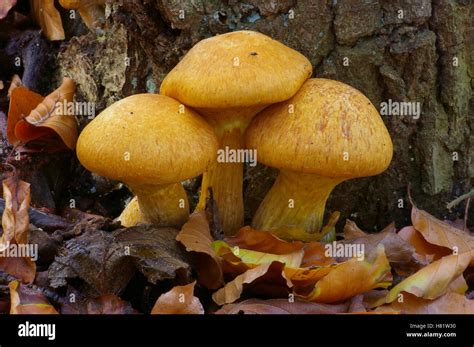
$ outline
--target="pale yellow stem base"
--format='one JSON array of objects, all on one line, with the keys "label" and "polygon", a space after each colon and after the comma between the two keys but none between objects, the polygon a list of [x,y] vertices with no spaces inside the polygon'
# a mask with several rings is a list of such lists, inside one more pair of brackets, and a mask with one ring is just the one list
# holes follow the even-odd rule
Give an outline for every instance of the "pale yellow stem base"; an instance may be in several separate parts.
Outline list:
[{"label": "pale yellow stem base", "polygon": [[305,174],[282,170],[276,180],[274,184],[260,205],[253,219],[252,224],[255,229],[273,232],[280,236],[288,235],[287,239],[298,238],[291,235],[300,235],[302,231],[311,234],[318,233],[322,226],[326,201],[329,195],[336,185],[345,180],[342,178],[329,178],[311,174]]},{"label": "pale yellow stem base", "polygon": [[128,204],[116,220],[120,221],[121,225],[125,227],[131,227],[136,225],[140,223],[148,223],[143,215],[140,210],[137,197],[135,196]]},{"label": "pale yellow stem base", "polygon": [[133,199],[119,218],[125,213],[124,218],[128,218],[128,223],[133,223],[134,221],[150,223],[160,227],[170,227],[181,228],[184,223],[189,219],[189,207],[187,195],[180,182],[175,184],[165,185],[129,186],[132,191],[137,197],[138,207],[138,211],[135,203],[131,206]]},{"label": "pale yellow stem base", "polygon": [[[233,235],[243,226],[244,218],[243,193],[242,189],[243,185],[243,162],[218,162],[210,166],[207,172],[203,174],[200,199],[196,209],[201,210],[205,208],[206,200],[208,193],[208,187],[212,187],[214,198],[218,207],[221,224],[226,235]],[[219,149],[224,151],[227,146],[229,150],[245,149],[243,134],[254,115],[266,106],[255,106],[255,107],[227,109],[197,109],[214,128],[220,144]]]}]

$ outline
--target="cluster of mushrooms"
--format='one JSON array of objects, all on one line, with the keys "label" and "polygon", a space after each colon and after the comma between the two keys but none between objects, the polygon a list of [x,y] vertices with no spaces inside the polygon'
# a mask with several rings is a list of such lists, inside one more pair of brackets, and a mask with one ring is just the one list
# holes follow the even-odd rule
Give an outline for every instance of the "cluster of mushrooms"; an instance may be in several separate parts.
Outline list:
[{"label": "cluster of mushrooms", "polygon": [[256,149],[258,162],[280,169],[279,176],[253,217],[252,226],[260,230],[290,235],[319,233],[322,225],[326,200],[336,185],[348,179],[379,174],[389,166],[393,152],[391,138],[377,110],[363,94],[348,85],[329,79],[311,78],[312,68],[310,61],[300,53],[260,33],[249,31],[237,31],[202,40],[194,46],[166,77],[160,87],[160,94],[138,94],[127,97],[109,106],[84,128],[78,140],[77,153],[80,162],[90,171],[125,183],[135,195],[119,218],[124,226],[132,226],[142,222],[163,226],[181,227],[189,218],[188,200],[181,182],[203,174],[200,199],[196,209],[204,209],[209,186],[212,188],[225,235],[235,234],[244,224],[243,190],[243,163],[217,162],[217,149]]}]

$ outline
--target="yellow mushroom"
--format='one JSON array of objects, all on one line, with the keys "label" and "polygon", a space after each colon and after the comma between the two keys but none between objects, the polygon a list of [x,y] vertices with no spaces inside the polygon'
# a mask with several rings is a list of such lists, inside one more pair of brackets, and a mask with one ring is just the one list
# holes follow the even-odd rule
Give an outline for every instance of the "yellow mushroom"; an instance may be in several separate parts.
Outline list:
[{"label": "yellow mushroom", "polygon": [[392,160],[393,148],[390,136],[378,112],[366,96],[354,88],[343,83],[326,79],[309,79],[294,97],[284,102],[271,106],[259,114],[248,128],[246,135],[246,145],[258,151],[258,159],[266,165],[280,169],[280,173],[273,186],[260,205],[253,219],[252,226],[258,229],[272,231],[287,238],[300,234],[302,229],[308,234],[318,233],[321,227],[327,198],[336,185],[348,179],[375,175],[384,171]]}]

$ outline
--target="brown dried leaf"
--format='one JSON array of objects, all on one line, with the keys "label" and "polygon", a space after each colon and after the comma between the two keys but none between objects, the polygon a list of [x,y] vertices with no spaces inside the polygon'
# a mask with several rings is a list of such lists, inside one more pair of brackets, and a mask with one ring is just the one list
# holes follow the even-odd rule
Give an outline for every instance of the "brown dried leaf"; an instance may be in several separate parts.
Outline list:
[{"label": "brown dried leaf", "polygon": [[74,115],[64,114],[64,107],[58,107],[58,105],[63,105],[66,103],[72,103],[76,87],[75,82],[69,78],[64,78],[62,84],[54,91],[44,98],[42,102],[33,109],[25,119],[27,123],[36,127],[44,127],[52,130],[57,133],[69,149],[74,149],[78,138],[77,122]]},{"label": "brown dried leaf", "polygon": [[420,232],[416,230],[413,226],[408,226],[401,229],[398,233],[399,236],[414,247],[417,253],[423,256],[430,262],[434,260],[437,260],[445,256],[452,254],[452,251],[448,248],[440,246],[435,245],[427,242]]},{"label": "brown dried leaf", "polygon": [[59,40],[64,40],[65,36],[60,14],[54,5],[54,0],[31,0],[32,8],[34,16],[36,20],[40,26],[44,34],[48,39],[52,41]]},{"label": "brown dried leaf", "polygon": [[23,86],[23,84],[20,77],[16,74],[15,74],[12,79],[10,86],[8,90],[8,98],[10,98],[13,90],[22,86]]},{"label": "brown dried leaf", "polygon": [[213,239],[211,235],[208,222],[204,210],[192,213],[187,223],[185,223],[175,239],[185,246],[187,252],[195,252],[195,262],[197,270],[199,283],[209,289],[218,289],[223,283],[223,276],[221,259],[214,251],[212,247]]},{"label": "brown dried leaf", "polygon": [[3,191],[5,203],[5,207],[2,217],[3,234],[0,240],[0,269],[11,275],[16,277],[27,283],[32,283],[35,277],[36,269],[36,265],[30,258],[16,257],[8,257],[9,248],[18,245],[26,245],[28,241],[29,222],[30,186],[28,183],[18,179],[15,175],[3,181]]},{"label": "brown dried leaf", "polygon": [[398,311],[403,314],[474,314],[474,300],[470,300],[460,293],[449,292],[444,295],[434,300],[423,299],[411,294],[406,293],[403,298],[403,303],[396,300],[389,305],[386,305],[376,308],[375,312],[387,312]]},{"label": "brown dried leaf", "polygon": [[259,295],[264,295],[268,297],[279,297],[288,295],[289,288],[293,286],[292,282],[287,278],[283,271],[285,266],[285,264],[275,261],[270,264],[263,264],[251,269],[240,275],[213,294],[212,297],[217,304],[222,305],[232,303],[239,299],[244,291],[248,291]]},{"label": "brown dried leaf", "polygon": [[160,296],[157,300],[150,314],[204,314],[204,309],[199,299],[193,295],[196,282],[195,281],[187,285],[181,286],[176,286],[168,292]]},{"label": "brown dried leaf", "polygon": [[[349,240],[340,241],[337,243],[346,244],[359,244],[363,245],[365,254],[370,254],[380,244],[384,245],[386,255],[391,265],[398,273],[405,274],[410,274],[417,271],[420,268],[428,264],[428,262],[417,255],[415,247],[400,237],[395,231],[395,225],[392,223],[378,233],[374,234],[370,234],[364,233],[364,236],[358,237],[354,237]],[[350,228],[353,230],[360,230],[354,222],[350,222]],[[337,261],[345,261],[349,259],[348,257],[338,257]]]},{"label": "brown dried leaf", "polygon": [[17,0],[2,0],[0,3],[0,19],[1,19],[5,18],[12,7],[16,5]]},{"label": "brown dried leaf", "polygon": [[30,288],[22,284],[17,281],[13,281],[9,283],[11,307],[10,310],[10,314],[58,314],[54,307],[50,304],[42,293],[36,289]]},{"label": "brown dried leaf", "polygon": [[290,302],[288,299],[271,299],[267,300],[253,299],[249,299],[235,304],[229,304],[225,305],[219,310],[214,313],[217,314],[241,314],[239,313],[248,314],[334,314],[347,312],[348,307],[348,303],[333,305],[299,301]]},{"label": "brown dried leaf", "polygon": [[350,240],[362,237],[369,235],[363,231],[358,227],[354,221],[347,219],[346,218],[346,223],[343,230],[344,234],[344,240]]},{"label": "brown dried leaf", "polygon": [[132,308],[129,302],[124,301],[117,296],[112,294],[106,294],[94,299],[89,300],[87,304],[87,314],[137,314],[138,312]]},{"label": "brown dried leaf", "polygon": [[[459,253],[469,252],[474,249],[474,236],[467,232],[456,228],[445,222],[439,220],[425,211],[417,209],[413,204],[411,216],[413,227],[422,234],[425,240],[429,243],[448,248]],[[474,258],[470,264],[474,266]]]}]

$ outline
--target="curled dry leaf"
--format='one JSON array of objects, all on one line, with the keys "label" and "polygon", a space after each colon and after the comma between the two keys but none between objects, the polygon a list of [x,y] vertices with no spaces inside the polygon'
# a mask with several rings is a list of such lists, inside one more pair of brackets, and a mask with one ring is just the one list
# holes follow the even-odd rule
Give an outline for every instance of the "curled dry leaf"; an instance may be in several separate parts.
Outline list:
[{"label": "curled dry leaf", "polygon": [[354,221],[347,219],[343,230],[344,236],[344,240],[349,240],[357,238],[366,236],[367,234],[358,227]]},{"label": "curled dry leaf", "polygon": [[456,255],[446,256],[430,264],[407,278],[391,289],[384,300],[387,304],[397,299],[399,294],[403,292],[410,293],[420,298],[433,300],[446,293],[450,287],[451,283],[459,277],[468,266],[472,259],[472,252],[467,252]]},{"label": "curled dry leaf", "polygon": [[204,309],[199,299],[194,296],[194,288],[196,283],[195,281],[187,285],[181,286],[176,286],[168,292],[160,296],[157,300],[150,314],[204,314]]},{"label": "curled dry leaf", "polygon": [[1,19],[5,18],[12,7],[16,5],[17,0],[4,0],[0,2],[0,19]]},{"label": "curled dry leaf", "polygon": [[199,283],[204,286],[210,289],[218,289],[223,283],[223,276],[221,259],[214,251],[212,247],[213,239],[211,235],[208,222],[204,210],[192,213],[187,223],[185,223],[176,238],[176,240],[183,244],[188,252],[193,252],[195,257],[195,264],[197,269]]},{"label": "curled dry leaf", "polygon": [[60,87],[51,93],[45,99],[40,95],[29,90],[25,87],[19,87],[12,90],[10,101],[10,106],[8,115],[7,138],[11,144],[16,145],[23,143],[28,144],[29,147],[52,151],[59,150],[67,148],[74,149],[78,137],[77,122],[70,107],[75,91],[75,84],[73,80],[65,77]]},{"label": "curled dry leaf", "polygon": [[305,302],[296,300],[291,302],[287,299],[270,299],[266,300],[256,299],[250,299],[234,304],[228,304],[223,306],[222,308],[215,312],[215,314],[241,314],[239,313],[248,314],[334,314],[347,312],[349,304],[345,303],[334,305],[324,304],[309,302]]},{"label": "curled dry leaf", "polygon": [[34,17],[40,26],[44,34],[48,39],[52,41],[59,40],[64,40],[65,35],[60,14],[54,5],[54,0],[31,0],[31,3]]},{"label": "curled dry leaf", "polygon": [[444,295],[434,300],[423,299],[411,294],[404,294],[402,303],[396,300],[389,305],[384,305],[376,308],[374,312],[390,312],[397,311],[403,314],[474,314],[474,300],[469,300],[464,295],[452,292],[449,292]]},{"label": "curled dry leaf", "polygon": [[340,264],[319,281],[309,293],[301,293],[300,288],[295,288],[296,293],[304,300],[326,303],[331,303],[345,300],[349,298],[376,288],[387,288],[391,283],[391,279],[390,266],[385,254],[383,245],[379,245],[373,253],[369,254],[366,259],[361,261],[355,258],[350,259],[346,262]]},{"label": "curled dry leaf", "polygon": [[292,281],[295,285],[304,286],[312,284],[330,272],[336,266],[335,261],[330,258],[326,258],[324,254],[325,251],[324,246],[316,242],[312,242],[307,244],[302,244],[303,248],[288,254],[279,254],[265,253],[236,247],[232,248],[224,241],[214,241],[213,246],[215,251],[223,260],[223,270],[225,274],[232,278],[245,272],[262,264],[269,264],[275,261],[285,264],[284,270],[285,276]]},{"label": "curled dry leaf", "polygon": [[227,284],[212,295],[213,300],[218,304],[221,305],[232,303],[239,299],[245,290],[253,293],[254,294],[264,295],[267,297],[278,297],[287,296],[289,292],[289,288],[293,286],[292,282],[286,277],[283,270],[285,264],[275,261],[269,264],[263,264],[249,270],[238,276],[232,281]]},{"label": "curled dry leaf", "polygon": [[[474,236],[466,232],[456,228],[451,225],[436,218],[425,211],[420,210],[413,205],[411,216],[413,227],[422,234],[426,241],[431,244],[448,248],[457,253],[469,252],[474,249]],[[473,261],[470,265],[474,265],[474,258]]]},{"label": "curled dry leaf", "polygon": [[[415,247],[400,237],[395,231],[395,225],[392,223],[378,233],[372,234],[363,233],[364,235],[360,237],[353,237],[356,235],[351,233],[352,237],[350,240],[339,241],[338,243],[345,245],[362,245],[366,254],[370,254],[380,244],[384,246],[385,252],[391,266],[400,274],[410,274],[415,272],[423,266],[427,265],[428,262],[417,254]],[[346,224],[345,230],[360,230],[354,222],[350,221]],[[337,261],[346,261],[349,257],[338,257]]]},{"label": "curled dry leaf", "polygon": [[10,314],[59,314],[39,290],[27,287],[27,286],[16,281],[9,282],[9,286],[11,307],[10,305]]},{"label": "curled dry leaf", "polygon": [[0,242],[0,269],[11,275],[16,277],[27,283],[33,282],[36,272],[36,266],[30,257],[10,256],[10,247],[18,248],[17,245],[27,245],[28,241],[29,222],[30,186],[28,183],[18,179],[15,175],[3,181],[3,190],[5,205],[4,211],[2,217],[2,223],[3,233]]},{"label": "curled dry leaf", "polygon": [[399,236],[414,247],[417,253],[423,256],[430,262],[433,260],[437,260],[445,256],[452,254],[452,252],[449,248],[435,245],[427,242],[420,232],[416,230],[413,226],[408,226],[401,229],[398,233]]},{"label": "curled dry leaf", "polygon": [[87,304],[87,314],[135,314],[137,313],[128,302],[124,301],[117,296],[112,294],[106,294],[94,299],[89,300]]},{"label": "curled dry leaf", "polygon": [[23,86],[23,84],[20,77],[16,74],[14,74],[10,86],[8,90],[8,98],[12,97],[11,96],[12,91],[17,88]]}]

